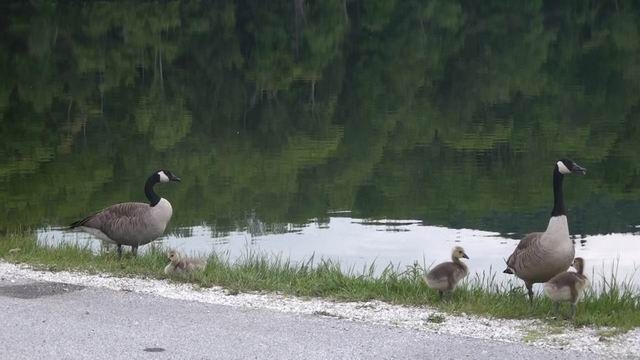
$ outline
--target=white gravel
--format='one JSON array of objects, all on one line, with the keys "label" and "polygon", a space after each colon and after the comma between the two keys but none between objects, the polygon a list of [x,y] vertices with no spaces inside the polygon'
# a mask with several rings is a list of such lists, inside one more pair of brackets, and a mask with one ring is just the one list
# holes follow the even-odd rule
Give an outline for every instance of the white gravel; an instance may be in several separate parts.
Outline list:
[{"label": "white gravel", "polygon": [[415,329],[420,331],[442,333],[484,339],[491,339],[507,342],[524,342],[541,346],[576,350],[603,356],[624,357],[629,356],[636,357],[640,356],[640,328],[617,336],[601,336],[608,329],[584,328],[575,328],[569,324],[562,327],[550,325],[538,320],[507,320],[476,316],[447,314],[430,307],[414,307],[393,305],[378,301],[360,302],[336,302],[313,298],[300,298],[269,293],[242,293],[231,295],[222,287],[202,288],[188,284],[174,283],[168,280],[161,280],[141,278],[122,278],[104,274],[99,275],[76,272],[53,272],[36,270],[26,265],[18,265],[0,261],[0,276],[6,280],[25,278],[40,281],[59,282],[85,286],[156,295],[168,298],[232,306],[270,309],[278,311],[328,316],[357,321]]}]

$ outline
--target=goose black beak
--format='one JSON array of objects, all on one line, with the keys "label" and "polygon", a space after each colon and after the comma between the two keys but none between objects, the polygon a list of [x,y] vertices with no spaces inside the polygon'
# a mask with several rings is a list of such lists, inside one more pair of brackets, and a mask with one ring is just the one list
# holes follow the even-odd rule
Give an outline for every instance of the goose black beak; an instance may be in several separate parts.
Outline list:
[{"label": "goose black beak", "polygon": [[468,259],[469,259],[469,258],[465,252],[462,256],[463,258]]},{"label": "goose black beak", "polygon": [[571,171],[573,173],[581,175],[585,175],[587,171],[587,169],[582,167],[577,164],[574,163],[572,168]]},{"label": "goose black beak", "polygon": [[174,177],[173,175],[170,179],[170,181],[174,181],[179,182],[182,180],[180,178],[174,175]]}]

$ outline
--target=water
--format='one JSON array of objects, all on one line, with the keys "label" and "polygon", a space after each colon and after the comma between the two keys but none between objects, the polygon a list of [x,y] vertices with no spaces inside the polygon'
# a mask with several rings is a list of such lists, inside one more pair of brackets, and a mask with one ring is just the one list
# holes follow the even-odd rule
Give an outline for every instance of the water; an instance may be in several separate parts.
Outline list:
[{"label": "water", "polygon": [[52,230],[115,202],[144,201],[144,179],[157,168],[168,168],[182,178],[182,183],[156,187],[173,204],[174,216],[162,244],[191,252],[227,251],[233,258],[252,248],[301,260],[312,256],[339,259],[344,267],[358,270],[374,261],[381,269],[390,262],[399,268],[416,263],[427,265],[448,259],[452,245],[464,245],[473,271],[502,271],[506,259],[524,233],[545,229],[552,205],[551,171],[556,159],[567,156],[589,169],[587,176],[566,178],[565,193],[571,232],[588,268],[607,274],[616,265],[619,277],[634,278],[638,261],[640,197],[640,42],[638,5],[618,2],[596,7],[540,2],[500,5],[434,1],[402,1],[377,9],[362,1],[330,1],[293,7],[291,2],[168,2],[158,3],[96,4],[10,2],[1,4],[0,74],[0,233],[36,228],[42,242],[78,241],[100,247],[84,234]]},{"label": "water", "polygon": [[[302,227],[289,226],[284,233],[266,233],[256,234],[246,230],[230,232],[224,235],[217,235],[207,226],[189,226],[187,235],[169,234],[157,242],[163,247],[176,249],[203,256],[215,251],[232,259],[239,259],[253,251],[290,259],[296,262],[305,262],[312,258],[316,261],[320,258],[338,260],[343,270],[355,274],[369,273],[373,264],[374,274],[379,275],[388,265],[401,272],[414,263],[426,268],[448,259],[453,246],[462,245],[471,259],[466,261],[473,271],[479,274],[494,275],[498,283],[513,283],[514,276],[501,273],[505,266],[505,260],[517,245],[517,240],[501,236],[497,233],[472,229],[454,229],[445,227],[421,225],[419,221],[375,221],[342,217],[331,217],[326,224],[312,222]],[[602,235],[591,235],[576,239],[576,255],[585,258],[589,265],[587,271],[594,287],[600,288],[603,278],[611,281],[611,275],[615,274],[621,283],[637,284],[638,254],[640,250],[639,233],[618,233]],[[39,242],[49,246],[56,246],[62,243],[68,243],[88,246],[96,252],[104,250],[104,244],[81,233],[47,229],[38,232]]]}]

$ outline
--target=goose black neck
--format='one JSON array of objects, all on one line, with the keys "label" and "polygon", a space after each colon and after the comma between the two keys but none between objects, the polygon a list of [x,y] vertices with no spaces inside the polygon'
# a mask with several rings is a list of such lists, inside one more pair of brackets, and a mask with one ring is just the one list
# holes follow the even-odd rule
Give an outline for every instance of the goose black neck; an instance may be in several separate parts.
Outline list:
[{"label": "goose black neck", "polygon": [[160,200],[160,198],[155,192],[153,188],[156,183],[158,182],[155,178],[155,176],[151,176],[146,180],[144,191],[145,189],[145,194],[149,201],[151,206],[154,206],[158,204]]},{"label": "goose black neck", "polygon": [[554,206],[551,215],[553,217],[562,215],[566,215],[566,210],[564,205],[563,188],[563,181],[564,175],[560,173],[556,167],[553,174],[553,182],[554,202]]}]

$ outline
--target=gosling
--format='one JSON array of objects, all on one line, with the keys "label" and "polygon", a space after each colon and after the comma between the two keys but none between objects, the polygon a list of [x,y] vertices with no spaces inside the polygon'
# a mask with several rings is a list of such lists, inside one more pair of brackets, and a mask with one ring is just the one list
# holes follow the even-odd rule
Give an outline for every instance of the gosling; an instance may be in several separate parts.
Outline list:
[{"label": "gosling", "polygon": [[173,274],[183,274],[192,272],[197,271],[202,271],[206,266],[206,261],[202,259],[185,257],[179,252],[175,250],[171,250],[166,254],[170,262],[164,269],[164,273],[168,275]]},{"label": "gosling", "polygon": [[446,292],[449,296],[460,280],[468,275],[468,266],[459,259],[462,258],[469,259],[463,248],[459,246],[457,246],[452,249],[452,262],[444,262],[439,264],[429,271],[423,278],[428,287],[438,291],[441,300]]},{"label": "gosling", "polygon": [[558,274],[544,284],[544,291],[549,298],[554,302],[555,312],[557,315],[559,311],[560,302],[571,302],[571,319],[574,319],[576,311],[577,304],[582,297],[585,290],[589,285],[588,278],[583,274],[584,270],[584,259],[580,257],[576,257],[573,262],[572,266],[576,269],[576,272],[572,272],[566,271]]}]

